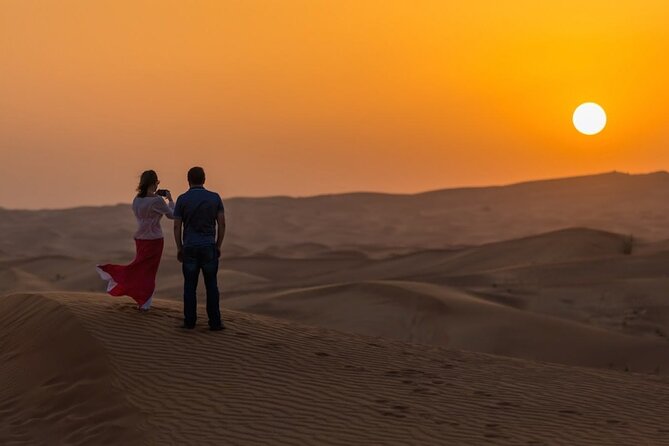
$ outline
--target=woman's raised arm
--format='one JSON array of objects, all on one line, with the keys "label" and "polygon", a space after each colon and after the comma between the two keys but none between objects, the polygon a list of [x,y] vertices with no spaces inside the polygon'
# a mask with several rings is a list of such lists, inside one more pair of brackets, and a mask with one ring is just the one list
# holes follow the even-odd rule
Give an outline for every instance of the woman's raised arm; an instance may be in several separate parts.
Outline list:
[{"label": "woman's raised arm", "polygon": [[154,207],[154,210],[159,213],[166,216],[169,219],[174,219],[174,213],[173,215],[175,203],[171,199],[167,204],[162,197],[157,197],[156,204]]}]

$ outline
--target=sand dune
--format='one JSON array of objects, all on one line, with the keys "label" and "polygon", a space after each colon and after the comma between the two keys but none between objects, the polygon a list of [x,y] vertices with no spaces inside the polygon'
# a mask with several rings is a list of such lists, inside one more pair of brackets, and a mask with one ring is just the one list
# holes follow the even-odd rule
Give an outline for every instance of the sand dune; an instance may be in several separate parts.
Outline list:
[{"label": "sand dune", "polygon": [[385,444],[659,444],[669,444],[666,416],[669,411],[669,385],[659,378],[636,374],[552,365],[344,334],[231,311],[223,312],[230,328],[217,334],[206,331],[183,332],[174,328],[181,317],[178,304],[159,300],[153,312],[140,315],[128,304],[100,294],[21,294],[0,298],[0,378],[11,385],[0,388],[1,402],[0,444],[48,443],[89,444]]},{"label": "sand dune", "polygon": [[[245,289],[251,289],[255,287],[267,287],[268,283],[268,279],[263,277],[243,272],[231,270],[220,270],[218,276],[219,280],[224,286],[224,291],[228,292],[232,292],[240,288]],[[158,282],[156,292],[158,295],[181,296],[183,292],[183,277],[179,274],[171,274],[164,279]]]},{"label": "sand dune", "polygon": [[[274,286],[283,283],[295,283],[299,285],[314,283],[336,283],[354,280],[398,279],[439,281],[439,277],[464,276],[484,272],[513,268],[531,267],[532,272],[542,270],[537,266],[571,262],[574,268],[581,268],[579,261],[589,261],[594,265],[602,261],[610,263],[613,258],[624,257],[624,250],[629,241],[626,236],[583,228],[570,228],[545,234],[462,249],[421,251],[382,259],[370,259],[360,252],[339,250],[323,251],[317,250],[315,257],[308,257],[304,251],[297,250],[294,256],[278,257],[267,254],[258,254],[246,256],[227,256],[224,260],[225,269],[236,274],[240,277],[246,275],[248,280],[232,279],[224,282],[232,285],[230,290],[235,290],[245,283],[271,280]],[[100,255],[104,260],[80,258],[64,255],[39,256],[0,262],[0,270],[16,269],[37,276],[50,285],[39,290],[50,290],[54,289],[91,291],[98,289],[100,283],[97,276],[89,267],[100,261],[127,263],[132,260],[133,254],[129,253],[119,257],[107,258]],[[175,260],[173,251],[166,250],[159,275],[159,283],[179,282],[180,266]],[[647,243],[644,247],[648,255],[665,256],[668,251],[650,252]],[[163,290],[172,291],[174,287],[164,286]],[[0,290],[11,291],[11,287],[7,285]],[[556,274],[555,278],[567,276]]]},{"label": "sand dune", "polygon": [[502,268],[563,262],[581,260],[600,257],[614,257],[624,255],[626,249],[631,243],[628,237],[608,232],[586,228],[568,228],[562,230],[516,239],[488,244],[460,251],[449,263],[457,264],[457,272],[462,273],[476,272]]},{"label": "sand dune", "polygon": [[75,317],[66,306],[57,301],[32,295],[0,297],[0,389],[0,444],[136,444],[144,442],[146,438],[139,428],[143,418],[142,413],[128,401],[127,396],[119,393],[116,386],[118,378],[111,367],[104,346],[84,328],[82,321]]},{"label": "sand dune", "polygon": [[9,291],[45,290],[49,290],[53,287],[40,277],[17,268],[10,267],[3,269],[0,273],[0,292]]},{"label": "sand dune", "polygon": [[319,282],[338,282],[354,280],[397,279],[409,279],[459,276],[505,269],[560,263],[591,261],[600,258],[610,259],[625,256],[626,248],[630,248],[630,239],[623,235],[585,228],[568,228],[549,233],[466,248],[445,250],[425,250],[365,263],[359,262],[351,264],[349,268],[318,276],[315,280]]},{"label": "sand dune", "polygon": [[430,249],[479,244],[531,235],[574,226],[584,226],[651,240],[669,239],[669,210],[663,204],[669,188],[669,174],[662,172],[645,175],[628,175],[616,172],[607,174],[529,182],[506,186],[453,189],[410,195],[397,195],[364,193],[298,198],[278,197],[259,199],[229,199],[232,221],[238,222],[239,228],[234,234],[237,240],[249,240],[244,243],[255,248],[270,244],[281,246],[299,242],[315,242],[332,246],[392,246]]},{"label": "sand dune", "polygon": [[521,310],[487,300],[453,289],[423,283],[380,281],[322,286],[281,292],[266,296],[246,296],[225,301],[229,307],[288,319],[312,325],[415,343],[439,345],[455,348],[558,363],[636,371],[650,373],[669,372],[669,343],[662,340],[629,336],[554,317]]}]

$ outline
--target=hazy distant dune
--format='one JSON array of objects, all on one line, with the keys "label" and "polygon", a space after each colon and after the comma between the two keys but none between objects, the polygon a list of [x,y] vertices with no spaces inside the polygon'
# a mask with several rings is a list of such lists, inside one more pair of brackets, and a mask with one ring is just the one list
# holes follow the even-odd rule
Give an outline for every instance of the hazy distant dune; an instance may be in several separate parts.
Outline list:
[{"label": "hazy distant dune", "polygon": [[[383,249],[390,247],[420,249],[449,248],[511,239],[570,227],[583,226],[649,240],[669,239],[669,208],[665,204],[669,189],[669,173],[660,172],[642,175],[615,173],[521,183],[515,185],[441,190],[412,195],[362,193],[306,197],[230,198],[225,200],[228,214],[230,243],[247,252],[258,252],[272,247],[276,256],[283,247],[287,255],[291,255],[290,246],[324,245],[334,249],[360,249],[364,247]],[[0,249],[14,256],[52,254],[67,248],[77,255],[132,253],[131,237],[135,224],[128,205],[97,208],[91,207],[52,211],[23,211],[3,210],[0,228],[7,236],[0,240]],[[33,252],[26,254],[24,246],[31,246]],[[167,237],[168,248],[174,243]],[[170,227],[166,221],[165,228],[169,233]]]},{"label": "hazy distant dune", "polygon": [[526,265],[545,264],[581,260],[600,257],[612,257],[625,255],[629,241],[628,237],[604,231],[585,228],[568,228],[562,230],[511,240],[487,244],[464,251],[452,259],[460,271],[467,272],[482,271]]},{"label": "hazy distant dune", "polygon": [[[663,204],[669,188],[669,174],[662,172],[648,175],[629,175],[616,173],[524,183],[511,186],[452,189],[412,195],[352,194],[289,199],[277,198],[276,206],[268,206],[267,198],[263,206],[256,207],[254,199],[229,199],[231,218],[241,221],[239,237],[251,240],[254,232],[261,232],[267,238],[267,230],[258,225],[270,220],[277,235],[270,237],[273,244],[295,235],[290,227],[282,225],[285,220],[309,222],[299,232],[303,240],[324,243],[330,246],[364,240],[366,244],[378,245],[391,244],[427,248],[441,248],[464,244],[476,244],[520,237],[575,226],[583,226],[650,239],[669,238],[669,229],[664,223],[669,221],[669,211]],[[655,216],[651,221],[639,218],[649,213]]]},{"label": "hazy distant dune", "polygon": [[630,241],[628,237],[612,233],[584,228],[570,228],[549,233],[467,248],[444,250],[425,250],[383,259],[363,265],[354,265],[347,269],[343,269],[315,279],[319,281],[339,282],[350,280],[403,279],[409,280],[419,278],[432,281],[439,277],[468,275],[512,268],[569,262],[578,262],[600,258],[610,259],[614,257],[624,256]]},{"label": "hazy distant dune", "polygon": [[285,258],[263,255],[253,255],[253,256],[223,259],[222,264],[231,269],[242,271],[271,279],[275,284],[284,283],[299,283],[303,281],[313,280],[334,270],[346,270],[368,264],[369,261],[356,255],[351,257],[337,257],[339,256],[308,258]]},{"label": "hazy distant dune", "polygon": [[[220,286],[225,293],[233,292],[241,289],[246,290],[250,290],[258,288],[266,288],[270,286],[269,279],[256,275],[238,271],[226,269],[220,269],[218,276]],[[183,291],[183,277],[179,274],[174,273],[172,274],[163,274],[164,278],[157,282],[156,294],[163,297],[170,296],[173,298],[181,298]]]}]

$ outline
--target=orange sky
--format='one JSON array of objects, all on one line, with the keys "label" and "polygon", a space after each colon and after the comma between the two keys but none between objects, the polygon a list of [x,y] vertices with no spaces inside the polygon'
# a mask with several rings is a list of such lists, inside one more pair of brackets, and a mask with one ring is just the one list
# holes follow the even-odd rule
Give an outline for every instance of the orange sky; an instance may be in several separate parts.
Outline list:
[{"label": "orange sky", "polygon": [[[146,168],[156,168],[164,184],[177,193],[185,188],[185,171],[193,164],[203,165],[209,173],[209,186],[225,195],[299,195],[360,190],[411,192],[452,186],[497,184],[530,179],[617,170],[635,172],[669,169],[669,58],[669,2],[657,0],[492,1],[250,0],[174,1],[0,0],[0,208],[58,207],[131,201],[137,175]],[[608,127],[598,136],[583,136],[571,124],[572,109],[585,100],[598,102],[608,111]]]}]

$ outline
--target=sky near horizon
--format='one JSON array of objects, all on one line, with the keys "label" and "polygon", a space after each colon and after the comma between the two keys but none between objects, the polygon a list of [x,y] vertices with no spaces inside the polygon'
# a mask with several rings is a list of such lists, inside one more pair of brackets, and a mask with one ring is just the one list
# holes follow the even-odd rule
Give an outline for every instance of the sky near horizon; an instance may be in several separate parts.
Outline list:
[{"label": "sky near horizon", "polygon": [[[154,1],[140,0],[0,0],[0,208],[46,208],[130,202],[141,170],[157,169],[163,185],[177,193],[185,190],[185,173],[191,165],[202,165],[208,172],[208,186],[226,196],[301,195],[355,191],[413,192],[448,187],[495,184],[615,170],[637,172],[669,169],[669,86],[669,2],[656,0],[473,1],[271,0]],[[579,134],[571,123],[572,112],[581,102],[598,102],[608,113],[608,125],[601,134],[590,136]]]}]

